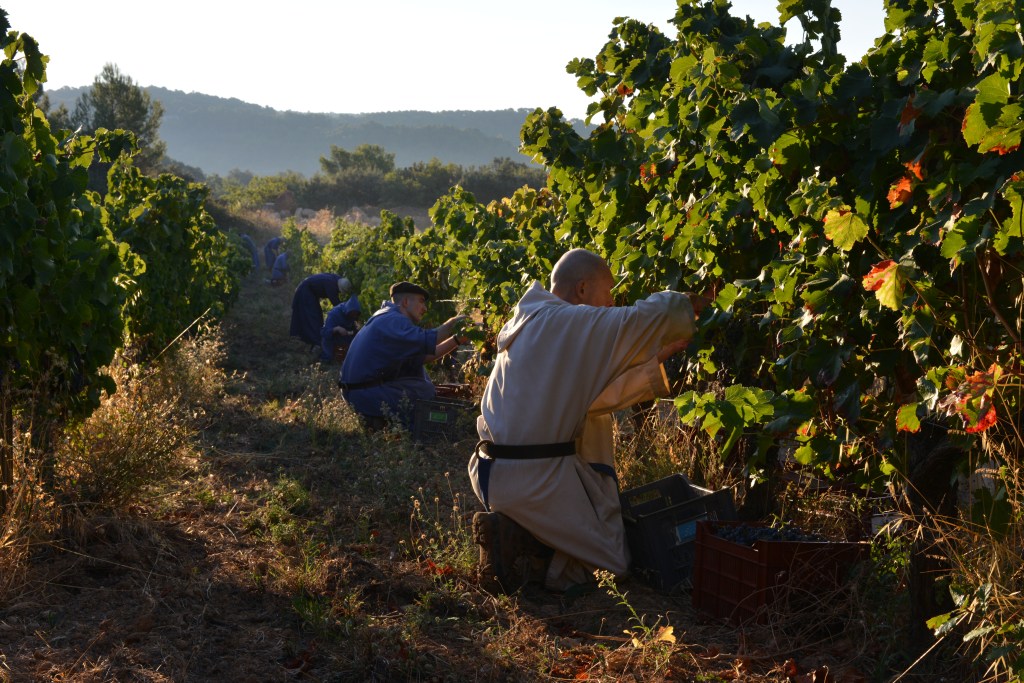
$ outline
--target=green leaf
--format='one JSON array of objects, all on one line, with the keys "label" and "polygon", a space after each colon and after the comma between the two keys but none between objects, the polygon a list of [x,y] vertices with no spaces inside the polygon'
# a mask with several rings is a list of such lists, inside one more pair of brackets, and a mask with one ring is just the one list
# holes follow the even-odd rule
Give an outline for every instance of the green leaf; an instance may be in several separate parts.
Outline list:
[{"label": "green leaf", "polygon": [[945,613],[932,617],[926,621],[926,626],[933,631],[936,636],[943,635],[954,627],[959,622],[954,617],[952,613]]},{"label": "green leaf", "polygon": [[997,125],[1003,110],[1009,98],[1009,82],[997,72],[985,78],[978,85],[975,100],[968,109],[962,127],[963,136],[968,145],[979,145],[990,133],[990,129]]},{"label": "green leaf", "polygon": [[787,170],[803,167],[809,160],[809,150],[805,140],[793,132],[786,132],[776,140],[769,150],[770,158],[775,165]]},{"label": "green leaf", "polygon": [[994,496],[988,488],[982,487],[971,492],[975,500],[971,507],[971,522],[985,528],[997,538],[1004,538],[1014,514],[1013,505],[1007,500],[1005,487],[1001,486]]},{"label": "green leaf", "polygon": [[793,456],[796,461],[802,465],[809,466],[815,462],[815,452],[812,446],[808,444],[804,444],[794,451]]},{"label": "green leaf", "polygon": [[921,424],[918,415],[918,409],[920,404],[915,403],[904,405],[900,407],[897,413],[896,421],[897,431],[905,431],[915,433],[920,431]]},{"label": "green leaf", "polygon": [[848,251],[868,234],[869,227],[865,221],[847,207],[829,210],[824,219],[825,233],[826,237],[833,242],[836,246],[844,251]]},{"label": "green leaf", "polygon": [[985,625],[976,628],[964,635],[963,641],[967,642],[989,634],[996,630],[996,626],[992,625]]}]

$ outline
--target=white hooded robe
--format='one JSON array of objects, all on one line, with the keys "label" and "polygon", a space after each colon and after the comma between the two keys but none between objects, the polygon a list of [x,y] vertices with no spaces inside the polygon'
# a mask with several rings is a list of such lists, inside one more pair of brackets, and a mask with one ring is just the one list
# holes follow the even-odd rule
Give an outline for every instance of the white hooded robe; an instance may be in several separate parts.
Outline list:
[{"label": "white hooded robe", "polygon": [[614,471],[612,412],[667,394],[670,386],[656,354],[665,344],[694,335],[694,313],[687,294],[661,291],[629,307],[598,307],[568,304],[533,282],[498,335],[496,361],[483,395],[477,425],[479,438],[500,445],[513,446],[576,441],[576,456],[533,459],[495,459],[491,461],[485,501],[480,475],[481,454],[473,453],[468,468],[475,494],[490,510],[510,517],[555,551],[544,585],[555,591],[590,580],[596,567],[624,577],[628,572],[629,558]]}]

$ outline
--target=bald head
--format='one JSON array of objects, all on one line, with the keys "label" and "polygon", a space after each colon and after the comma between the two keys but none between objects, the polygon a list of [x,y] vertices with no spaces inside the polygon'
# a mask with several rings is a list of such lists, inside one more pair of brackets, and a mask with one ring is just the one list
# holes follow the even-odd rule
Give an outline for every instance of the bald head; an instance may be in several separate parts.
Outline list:
[{"label": "bald head", "polygon": [[611,306],[613,302],[611,291],[614,281],[610,268],[603,258],[594,253],[584,249],[572,249],[564,254],[554,266],[551,276],[551,293],[569,303],[597,306]]}]

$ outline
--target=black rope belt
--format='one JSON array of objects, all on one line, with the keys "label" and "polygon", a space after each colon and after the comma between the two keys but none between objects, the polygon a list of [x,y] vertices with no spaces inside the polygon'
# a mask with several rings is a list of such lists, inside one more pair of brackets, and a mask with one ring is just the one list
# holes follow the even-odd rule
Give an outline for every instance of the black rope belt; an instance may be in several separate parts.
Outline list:
[{"label": "black rope belt", "polygon": [[477,444],[478,451],[492,458],[519,459],[533,459],[570,456],[576,453],[575,441],[544,444],[524,445],[511,446],[507,445],[497,445],[484,439]]},{"label": "black rope belt", "polygon": [[344,383],[339,380],[338,385],[342,391],[348,391],[379,386],[383,384],[385,380],[378,379],[354,383]]}]

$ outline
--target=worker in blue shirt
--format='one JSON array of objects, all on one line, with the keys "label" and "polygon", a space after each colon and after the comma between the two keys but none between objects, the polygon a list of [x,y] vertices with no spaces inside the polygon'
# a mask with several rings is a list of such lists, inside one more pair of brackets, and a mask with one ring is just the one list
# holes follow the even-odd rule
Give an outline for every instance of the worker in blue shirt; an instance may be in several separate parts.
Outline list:
[{"label": "worker in blue shirt", "polygon": [[320,347],[321,341],[320,333],[324,322],[324,317],[320,301],[326,299],[336,306],[340,303],[342,297],[348,297],[352,288],[351,282],[347,278],[331,273],[319,273],[307,277],[300,282],[293,295],[290,335],[296,337],[316,348]]},{"label": "worker in blue shirt", "polygon": [[426,311],[427,290],[410,282],[399,282],[390,288],[391,301],[385,301],[354,338],[343,363],[339,383],[344,399],[373,426],[380,426],[388,415],[398,416],[407,427],[411,426],[412,407],[416,399],[432,399],[435,395],[435,387],[426,374],[424,365],[453,351],[466,340],[456,338],[455,333],[465,319],[465,314],[452,317],[437,328],[427,329],[418,326]]},{"label": "worker in blue shirt", "polygon": [[356,295],[352,295],[349,299],[337,305],[328,312],[324,325],[321,331],[321,361],[327,363],[333,361],[337,347],[348,347],[357,331],[356,322],[361,313],[361,305]]},{"label": "worker in blue shirt", "polygon": [[273,265],[279,253],[280,245],[285,241],[283,237],[278,236],[269,240],[264,246],[264,257],[265,265],[268,270],[273,268]]},{"label": "worker in blue shirt", "polygon": [[288,251],[279,253],[274,261],[269,280],[271,285],[275,286],[279,286],[287,281],[289,272],[288,257]]}]

